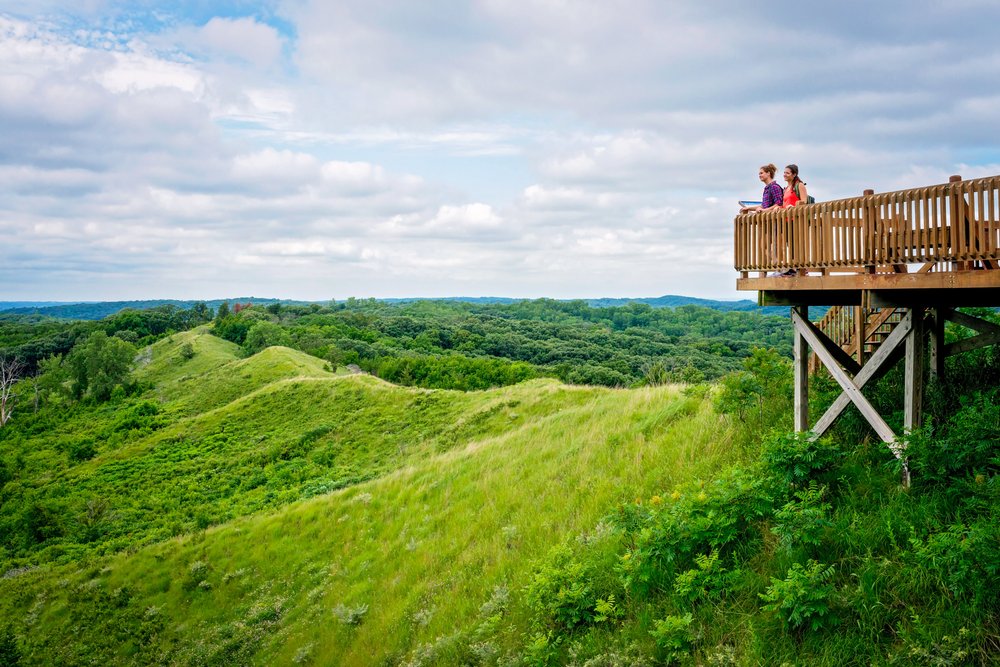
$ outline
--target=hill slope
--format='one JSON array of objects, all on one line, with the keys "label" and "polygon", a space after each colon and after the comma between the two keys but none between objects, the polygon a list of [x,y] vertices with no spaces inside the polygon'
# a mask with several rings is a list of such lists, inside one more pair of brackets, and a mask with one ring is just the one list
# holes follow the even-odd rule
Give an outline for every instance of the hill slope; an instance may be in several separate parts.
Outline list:
[{"label": "hill slope", "polygon": [[[672,478],[709,471],[729,455],[717,421],[701,398],[682,396],[677,389],[616,390],[570,387],[547,379],[491,391],[465,393],[398,388],[368,376],[335,376],[310,357],[284,348],[271,348],[249,359],[235,359],[234,349],[198,330],[160,342],[149,351],[142,375],[162,404],[153,415],[145,402],[105,414],[75,414],[61,434],[105,431],[129,415],[145,423],[81,463],[65,463],[52,475],[41,474],[56,458],[58,435],[25,439],[17,445],[37,452],[28,462],[23,490],[41,504],[81,513],[95,497],[107,508],[85,541],[70,530],[19,560],[43,565],[0,580],[3,617],[24,619],[24,655],[28,662],[181,664],[286,663],[307,656],[318,664],[369,664],[382,659],[397,661],[436,637],[466,628],[494,591],[522,588],[535,561],[560,539],[590,529],[614,504],[671,484]],[[189,360],[178,355],[187,342],[196,350]],[[85,640],[75,636],[82,623],[88,628]],[[85,503],[76,508],[66,495]]]}]

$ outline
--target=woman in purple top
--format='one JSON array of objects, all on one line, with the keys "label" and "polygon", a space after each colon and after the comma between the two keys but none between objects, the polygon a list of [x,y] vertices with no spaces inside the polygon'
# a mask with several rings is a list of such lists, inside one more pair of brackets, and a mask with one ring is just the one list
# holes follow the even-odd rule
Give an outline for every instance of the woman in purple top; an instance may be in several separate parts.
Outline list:
[{"label": "woman in purple top", "polygon": [[767,164],[760,167],[758,175],[760,180],[765,184],[763,192],[761,204],[741,207],[741,213],[767,209],[773,206],[781,206],[783,197],[783,191],[781,186],[774,180],[776,172],[776,166],[773,164]]}]

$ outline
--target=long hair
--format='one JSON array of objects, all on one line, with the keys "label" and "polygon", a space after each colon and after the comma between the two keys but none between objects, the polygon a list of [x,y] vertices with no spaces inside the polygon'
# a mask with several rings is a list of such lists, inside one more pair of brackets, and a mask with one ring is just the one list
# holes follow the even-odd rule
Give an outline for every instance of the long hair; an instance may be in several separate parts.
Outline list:
[{"label": "long hair", "polygon": [[760,169],[768,173],[772,179],[775,177],[777,167],[772,163],[760,166]]},{"label": "long hair", "polygon": [[788,164],[790,165],[786,165],[786,169],[790,170],[793,175],[793,179],[790,185],[793,187],[800,183],[805,185],[807,184],[798,177],[799,169],[797,165],[793,164]]}]

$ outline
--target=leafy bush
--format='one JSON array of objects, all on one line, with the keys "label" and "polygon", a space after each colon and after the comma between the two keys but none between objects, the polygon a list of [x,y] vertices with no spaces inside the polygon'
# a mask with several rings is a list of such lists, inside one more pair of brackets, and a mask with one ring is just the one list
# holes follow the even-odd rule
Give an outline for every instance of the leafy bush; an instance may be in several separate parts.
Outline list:
[{"label": "leafy bush", "polygon": [[1000,391],[976,393],[962,402],[962,407],[939,428],[923,430],[913,433],[908,441],[907,454],[914,482],[918,486],[946,486],[956,480],[974,479],[978,475],[985,477],[1000,474]]},{"label": "leafy bush", "polygon": [[754,348],[749,356],[743,361],[743,369],[725,376],[721,382],[721,388],[716,401],[717,410],[725,414],[736,414],[742,422],[753,417],[756,422],[764,423],[767,416],[776,412],[784,412],[791,394],[791,366],[789,360],[781,356],[774,349]]},{"label": "leafy bush", "polygon": [[687,570],[696,565],[696,558],[716,552],[725,557],[738,549],[749,550],[760,538],[754,522],[773,513],[774,494],[769,479],[742,469],[733,469],[727,476],[709,484],[697,483],[674,492],[661,506],[650,509],[641,529],[634,537],[634,546],[622,564],[626,584],[630,590],[670,589],[675,572]]},{"label": "leafy bush", "polygon": [[598,597],[592,585],[587,565],[576,557],[570,547],[564,544],[553,548],[546,559],[537,567],[531,580],[525,589],[525,601],[546,628],[560,631],[571,630],[579,625],[593,621]]},{"label": "leafy bush", "polygon": [[843,456],[843,451],[828,438],[813,440],[810,433],[785,433],[772,436],[764,442],[762,459],[767,471],[792,488],[798,488],[812,480],[822,481],[824,474],[836,468]]},{"label": "leafy bush", "polygon": [[9,628],[4,628],[0,633],[0,665],[7,667],[16,667],[21,664],[21,654],[14,635]]},{"label": "leafy bush", "polygon": [[654,629],[649,632],[658,646],[664,651],[663,658],[668,663],[675,662],[687,656],[690,652],[693,639],[691,627],[693,620],[693,616],[689,613],[682,616],[668,616],[654,622]]},{"label": "leafy bush", "polygon": [[789,627],[795,630],[806,628],[816,631],[833,623],[831,598],[834,592],[832,581],[835,570],[833,565],[828,566],[811,559],[805,567],[798,563],[793,564],[782,581],[772,577],[771,584],[760,597],[767,603],[763,608],[776,614]]},{"label": "leafy bush", "polygon": [[994,517],[989,516],[970,524],[956,523],[941,531],[930,534],[924,539],[910,537],[912,551],[904,554],[905,561],[932,575],[940,592],[956,600],[969,603],[976,607],[994,608],[1000,598],[1000,529]]},{"label": "leafy bush", "polygon": [[810,480],[808,487],[795,492],[796,499],[788,502],[775,513],[775,522],[771,529],[779,538],[785,549],[791,549],[796,543],[806,545],[816,546],[820,544],[822,531],[832,525],[828,517],[832,504],[823,501],[827,487],[817,485],[816,480]]},{"label": "leafy bush", "polygon": [[738,580],[741,573],[729,571],[721,562],[717,551],[713,551],[707,555],[702,554],[695,557],[695,567],[679,574],[676,578],[674,584],[674,593],[686,603],[691,604],[720,597],[726,593]]}]

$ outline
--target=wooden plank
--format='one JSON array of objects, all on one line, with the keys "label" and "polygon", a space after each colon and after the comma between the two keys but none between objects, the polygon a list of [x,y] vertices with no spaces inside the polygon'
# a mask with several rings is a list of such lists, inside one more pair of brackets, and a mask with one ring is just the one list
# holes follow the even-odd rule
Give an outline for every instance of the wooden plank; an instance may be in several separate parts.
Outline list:
[{"label": "wooden plank", "polygon": [[753,291],[766,290],[864,290],[963,289],[1000,288],[1000,271],[973,271],[951,272],[937,271],[924,273],[880,274],[814,275],[798,279],[774,278],[737,280],[737,289]]},{"label": "wooden plank", "polygon": [[836,362],[834,358],[815,335],[811,328],[811,324],[804,320],[797,312],[793,311],[792,318],[797,331],[811,346],[832,376],[841,387],[843,391],[854,404],[883,441],[892,445],[896,440],[895,434],[862,393],[860,389],[848,375]]},{"label": "wooden plank", "polygon": [[[872,355],[868,362],[854,378],[853,382],[860,390],[882,370],[882,366],[892,358],[893,354],[909,333],[912,323],[912,315],[908,313],[881,345]],[[845,391],[831,405],[812,429],[813,433],[818,437],[825,433],[848,405],[852,402],[850,397]]]}]

